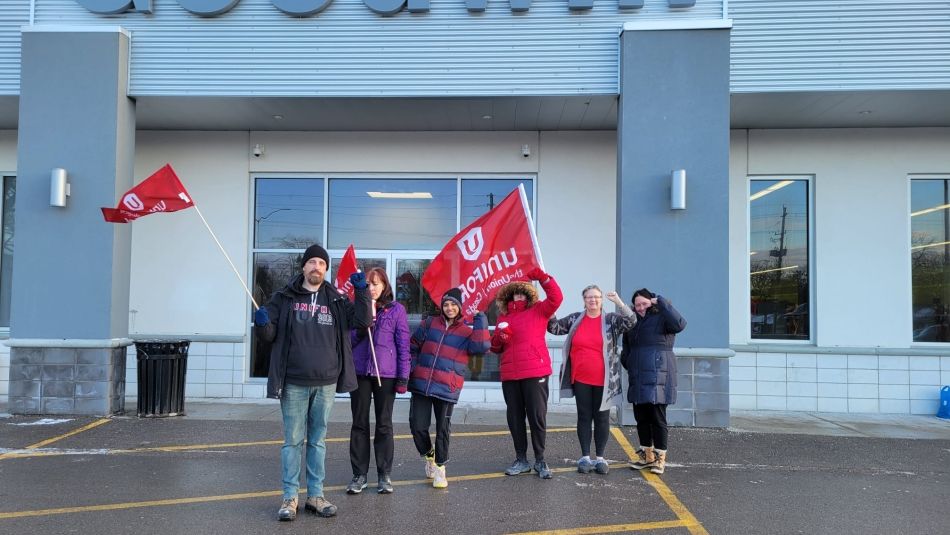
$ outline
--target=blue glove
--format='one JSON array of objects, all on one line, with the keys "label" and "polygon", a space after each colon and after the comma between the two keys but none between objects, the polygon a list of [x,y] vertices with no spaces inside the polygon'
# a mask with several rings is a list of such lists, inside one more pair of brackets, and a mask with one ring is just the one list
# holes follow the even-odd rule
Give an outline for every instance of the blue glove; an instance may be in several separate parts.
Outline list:
[{"label": "blue glove", "polygon": [[254,324],[259,327],[263,327],[267,325],[270,321],[269,316],[265,308],[261,307],[256,310],[254,314]]},{"label": "blue glove", "polygon": [[367,288],[366,275],[362,272],[356,272],[350,275],[349,279],[354,288],[359,289],[363,289]]}]

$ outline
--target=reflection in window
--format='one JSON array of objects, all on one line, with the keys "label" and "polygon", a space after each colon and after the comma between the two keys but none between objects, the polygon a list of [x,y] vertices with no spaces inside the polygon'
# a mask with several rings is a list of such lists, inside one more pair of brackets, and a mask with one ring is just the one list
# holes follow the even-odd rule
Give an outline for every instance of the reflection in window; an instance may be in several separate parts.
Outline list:
[{"label": "reflection in window", "polygon": [[0,327],[10,327],[10,303],[12,284],[14,222],[15,176],[2,177],[2,200],[0,200],[0,218],[2,225],[2,244],[0,244]]},{"label": "reflection in window", "polygon": [[947,315],[950,302],[950,212],[950,179],[913,179],[911,183],[911,247],[912,285],[913,338],[914,342],[950,342],[950,320]]},{"label": "reflection in window", "polygon": [[456,179],[331,179],[329,190],[330,199],[329,206],[328,241],[330,248],[345,248],[352,243],[361,249],[427,249],[440,250],[456,232]]},{"label": "reflection in window", "polygon": [[259,178],[256,180],[255,203],[255,249],[304,249],[313,243],[322,241],[324,200],[323,179],[305,179]]},{"label": "reflection in window", "polygon": [[527,179],[462,179],[461,217],[460,227],[464,228],[477,218],[491,209],[517,188],[519,183],[524,184],[528,205],[531,209],[533,218],[533,183]]},{"label": "reflection in window", "polygon": [[[254,253],[254,261],[252,286],[254,298],[260,306],[264,306],[276,291],[280,290],[294,277],[300,272],[301,252],[295,253]],[[250,377],[267,377],[270,357],[271,344],[256,336],[252,336]]]},{"label": "reflection in window", "polygon": [[765,180],[755,179],[750,181],[750,249],[751,337],[757,339],[806,340],[810,339],[809,274],[809,193],[807,180]]}]

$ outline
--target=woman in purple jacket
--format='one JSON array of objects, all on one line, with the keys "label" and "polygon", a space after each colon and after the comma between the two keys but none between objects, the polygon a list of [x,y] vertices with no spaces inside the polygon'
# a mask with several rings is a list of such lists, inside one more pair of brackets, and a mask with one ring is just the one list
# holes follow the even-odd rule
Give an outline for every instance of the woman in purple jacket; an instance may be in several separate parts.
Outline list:
[{"label": "woman in purple jacket", "polygon": [[[373,268],[367,274],[368,290],[374,302],[374,324],[368,329],[351,331],[353,358],[358,384],[357,390],[351,392],[352,425],[350,439],[350,459],[354,476],[346,490],[348,494],[359,494],[366,487],[370,456],[369,445],[370,430],[369,421],[370,402],[372,397],[375,413],[375,435],[373,440],[378,478],[377,492],[381,494],[389,494],[394,492],[390,477],[394,450],[392,418],[395,394],[406,392],[410,366],[409,340],[410,336],[405,308],[393,299],[393,292],[385,271],[380,268]],[[369,332],[372,336],[373,349],[370,346]],[[372,354],[375,348],[375,362]]]}]

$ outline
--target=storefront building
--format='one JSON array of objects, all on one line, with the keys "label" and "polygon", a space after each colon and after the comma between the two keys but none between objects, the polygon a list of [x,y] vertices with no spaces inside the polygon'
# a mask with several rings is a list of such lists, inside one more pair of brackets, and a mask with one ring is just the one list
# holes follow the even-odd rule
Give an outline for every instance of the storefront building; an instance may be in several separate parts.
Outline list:
[{"label": "storefront building", "polygon": [[[532,2],[526,0],[12,0],[0,6],[0,163],[3,239],[0,261],[0,325],[7,340],[0,353],[0,394],[13,412],[104,413],[114,409],[123,387],[135,392],[134,339],[191,339],[186,393],[189,398],[262,399],[268,350],[251,335],[251,303],[194,210],[155,215],[127,225],[104,224],[99,207],[114,206],[119,195],[166,163],[173,166],[259,302],[288,279],[304,247],[319,241],[337,261],[351,242],[365,266],[384,266],[414,322],[433,308],[418,280],[428,263],[451,237],[521,183],[526,187],[546,268],[558,278],[567,296],[558,316],[582,309],[580,290],[592,282],[628,297],[643,286],[669,297],[690,323],[678,339],[680,397],[670,419],[682,425],[727,426],[730,408],[934,414],[950,369],[950,5],[936,1],[637,0]],[[462,402],[502,403],[495,355],[472,360]],[[51,206],[51,170],[65,169],[71,189],[64,206]],[[557,369],[561,341],[552,337],[549,344]]]}]

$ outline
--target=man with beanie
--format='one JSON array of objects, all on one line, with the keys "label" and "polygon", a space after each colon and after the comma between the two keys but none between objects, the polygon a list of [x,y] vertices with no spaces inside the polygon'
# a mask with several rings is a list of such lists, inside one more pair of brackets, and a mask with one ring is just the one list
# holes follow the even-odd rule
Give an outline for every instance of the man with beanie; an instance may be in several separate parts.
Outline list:
[{"label": "man with beanie", "polygon": [[333,517],[338,509],[323,497],[326,429],[335,394],[353,391],[357,385],[352,356],[349,330],[353,328],[365,329],[371,322],[371,302],[364,273],[358,272],[351,275],[350,280],[355,288],[355,301],[351,302],[325,279],[331,261],[326,250],[316,243],[306,249],[301,261],[301,272],[254,314],[255,333],[262,339],[272,344],[266,396],[280,400],[284,431],[284,444],[281,451],[283,498],[277,517],[282,521],[295,520],[297,512],[302,448],[305,437],[307,441],[306,461],[307,495],[305,510],[324,517]]},{"label": "man with beanie", "polygon": [[[426,477],[433,480],[433,488],[447,488],[445,464],[448,460],[451,416],[464,382],[463,372],[467,368],[469,356],[485,353],[489,347],[488,321],[483,313],[477,314],[471,327],[462,320],[462,294],[458,288],[450,288],[441,298],[441,314],[427,318],[417,328],[410,341],[410,350],[412,361],[408,389],[412,394],[410,405],[409,423],[415,446],[424,459]],[[436,420],[436,439],[434,447],[429,432],[429,427],[434,412]]]}]

